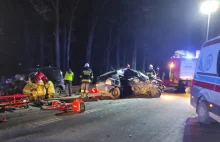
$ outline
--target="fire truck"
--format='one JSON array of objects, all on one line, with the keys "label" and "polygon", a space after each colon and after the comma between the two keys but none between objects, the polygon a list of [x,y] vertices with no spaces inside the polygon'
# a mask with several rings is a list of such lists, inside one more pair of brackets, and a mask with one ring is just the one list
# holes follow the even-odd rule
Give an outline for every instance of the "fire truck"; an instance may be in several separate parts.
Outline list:
[{"label": "fire truck", "polygon": [[200,52],[199,51],[199,50],[196,51],[196,55],[195,56],[191,53],[187,51],[179,50],[175,52],[174,56],[172,56],[169,62],[169,82],[168,86],[172,86],[177,88],[177,90],[182,91],[184,91],[186,87],[190,86],[192,81],[194,77],[194,72],[196,67],[196,63]]}]

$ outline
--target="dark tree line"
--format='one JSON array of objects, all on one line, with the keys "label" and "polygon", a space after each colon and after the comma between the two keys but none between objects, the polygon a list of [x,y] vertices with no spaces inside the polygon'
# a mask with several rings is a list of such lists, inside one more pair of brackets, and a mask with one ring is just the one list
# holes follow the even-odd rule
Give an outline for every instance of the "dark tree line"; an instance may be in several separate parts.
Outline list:
[{"label": "dark tree line", "polygon": [[[89,62],[94,68],[98,68],[96,72],[102,73],[113,69],[117,69],[123,67],[128,63],[132,65],[132,68],[145,71],[148,60],[147,48],[152,45],[146,45],[146,41],[150,40],[149,35],[153,31],[149,28],[151,21],[151,16],[153,4],[146,4],[145,0],[140,0],[138,3],[134,1],[128,0],[113,1],[111,0],[97,0],[91,4],[88,10],[90,14],[90,22],[88,27],[87,42],[82,43],[85,49],[81,55],[84,56],[84,61],[80,62]],[[76,19],[76,11],[80,11],[85,5],[80,5],[81,1],[79,0],[69,0],[64,1],[58,0],[29,0],[36,12],[43,18],[42,25],[47,24],[54,28],[50,32],[50,40],[54,42],[55,47],[50,47],[51,50],[56,51],[49,54],[53,61],[50,61],[51,64],[66,70],[70,65],[70,60],[74,55],[73,51],[78,53],[79,47],[74,47],[73,42],[77,42],[77,34],[74,32]],[[40,45],[40,65],[45,67],[45,56],[48,56],[48,47],[46,47],[46,38],[45,30],[45,26],[42,26],[39,39]],[[30,47],[29,46],[30,40],[28,37],[29,31],[28,26],[25,31],[26,39],[26,50],[27,54],[30,59],[29,62],[33,60],[29,52]],[[98,65],[96,59],[100,59]],[[51,39],[52,34],[53,39]]]}]

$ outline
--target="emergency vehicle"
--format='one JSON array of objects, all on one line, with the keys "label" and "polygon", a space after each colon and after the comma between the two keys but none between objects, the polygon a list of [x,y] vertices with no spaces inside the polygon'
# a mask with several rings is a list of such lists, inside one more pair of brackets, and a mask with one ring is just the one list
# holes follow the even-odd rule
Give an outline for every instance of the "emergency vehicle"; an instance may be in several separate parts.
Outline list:
[{"label": "emergency vehicle", "polygon": [[196,56],[192,56],[194,55],[187,51],[179,50],[181,51],[176,51],[174,56],[172,56],[169,62],[169,81],[168,86],[172,86],[175,87],[179,90],[186,90],[184,89],[188,86],[190,86],[192,79],[193,81],[194,73],[195,69],[197,60],[199,55],[199,51],[196,51]]},{"label": "emergency vehicle", "polygon": [[195,70],[194,79],[192,82],[191,93],[191,100],[190,98],[191,105],[195,107],[197,112],[199,121],[202,123],[206,124],[210,123],[212,119],[216,120],[216,121],[220,122],[220,37],[217,37],[204,43],[201,49],[201,53],[198,60],[197,65]]}]

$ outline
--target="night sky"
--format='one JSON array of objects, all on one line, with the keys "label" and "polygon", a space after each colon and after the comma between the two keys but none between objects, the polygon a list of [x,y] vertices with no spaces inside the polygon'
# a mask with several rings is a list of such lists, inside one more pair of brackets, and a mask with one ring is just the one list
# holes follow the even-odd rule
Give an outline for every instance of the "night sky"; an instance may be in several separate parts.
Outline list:
[{"label": "night sky", "polygon": [[[159,65],[162,68],[166,69],[169,57],[172,56],[175,50],[182,49],[192,51],[199,49],[205,40],[206,34],[207,16],[202,14],[200,11],[201,0],[109,0],[102,11],[100,10],[104,0],[80,0],[78,7],[74,16],[72,37],[72,41],[70,51],[70,66],[77,74],[83,66],[85,61],[87,43],[90,29],[91,29],[94,17],[99,16],[95,30],[95,35],[92,50],[91,66],[95,74],[100,74],[104,72],[105,64],[104,62],[105,58],[104,53],[106,48],[104,43],[112,27],[112,42],[116,41],[120,31],[120,53],[124,52],[128,55],[126,62],[131,64],[131,61],[134,44],[134,39],[136,39],[138,52],[137,53],[137,69],[141,69],[143,50],[147,55],[147,59],[146,66],[151,63],[155,66]],[[0,52],[1,75],[9,75],[14,73],[19,70],[34,67],[39,64],[39,54],[40,38],[44,32],[44,51],[45,55],[44,62],[44,66],[55,66],[55,12],[49,0],[43,0],[45,4],[48,4],[49,11],[46,15],[46,18],[39,14],[33,6],[28,0],[0,0]],[[62,60],[63,37],[62,33],[64,28],[64,24],[68,22],[70,16],[73,0],[60,0],[60,38],[61,58]],[[210,26],[210,38],[214,37],[219,35],[220,25],[219,9],[216,13],[212,14]],[[116,48],[112,48],[110,63],[114,69],[116,62]],[[29,51],[30,55],[28,55],[25,47],[28,36],[29,42]],[[22,63],[22,66],[18,66],[18,63]]]}]

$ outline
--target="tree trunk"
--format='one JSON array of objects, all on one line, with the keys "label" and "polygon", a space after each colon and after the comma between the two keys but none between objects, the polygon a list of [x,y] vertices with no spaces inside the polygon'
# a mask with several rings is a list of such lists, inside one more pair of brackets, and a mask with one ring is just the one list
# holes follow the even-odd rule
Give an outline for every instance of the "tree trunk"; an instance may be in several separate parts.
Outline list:
[{"label": "tree trunk", "polygon": [[27,58],[26,61],[26,66],[27,68],[31,68],[32,60],[32,58],[29,52],[30,39],[29,38],[28,29],[26,26],[25,31],[25,47],[27,56],[25,57]]},{"label": "tree trunk", "polygon": [[136,69],[136,61],[137,49],[136,44],[136,40],[135,38],[134,45],[134,49],[133,53],[132,66],[134,67],[132,67],[135,71]]},{"label": "tree trunk", "polygon": [[40,36],[40,66],[43,67],[44,65],[44,34],[43,29]]},{"label": "tree trunk", "polygon": [[106,71],[109,71],[110,61],[109,62],[110,58],[110,54],[112,49],[112,42],[111,44],[112,40],[112,26],[109,33],[109,37],[107,47],[107,52],[106,50],[107,54],[106,65]]},{"label": "tree trunk", "polygon": [[60,46],[59,31],[59,0],[56,0],[56,67],[60,68]]},{"label": "tree trunk", "polygon": [[92,28],[89,34],[88,44],[87,47],[86,58],[86,62],[90,63],[91,57],[91,53],[93,42],[94,37],[94,33],[96,25],[96,23],[94,23]]},{"label": "tree trunk", "polygon": [[70,53],[71,39],[72,31],[73,21],[73,17],[75,12],[80,0],[78,0],[76,5],[75,8],[74,7],[70,18],[69,28],[68,35],[67,50],[67,60],[66,64],[67,70],[69,68],[70,60]]},{"label": "tree trunk", "polygon": [[67,49],[67,53],[66,51],[67,55],[67,57],[66,55],[67,59],[66,66],[68,70],[69,66],[70,55],[69,51],[70,52],[71,39],[72,27],[73,16],[71,16],[69,28],[68,35]]},{"label": "tree trunk", "polygon": [[146,70],[145,65],[146,67],[146,60],[145,53],[145,49],[143,47],[143,64],[142,69],[144,73]]},{"label": "tree trunk", "polygon": [[123,60],[123,67],[127,66],[126,65],[126,51],[124,46]]},{"label": "tree trunk", "polygon": [[63,45],[63,61],[62,59],[63,66],[63,70],[66,70],[67,68],[66,64],[67,66],[67,59],[66,61],[67,57],[67,49],[66,51],[67,47],[67,32],[66,28],[67,28],[65,23],[64,28],[64,32]]},{"label": "tree trunk", "polygon": [[117,50],[116,53],[117,51],[116,56],[116,68],[119,69],[120,67],[120,33],[118,36],[118,43]]},{"label": "tree trunk", "polygon": [[[97,17],[96,15],[96,17],[93,23],[92,22],[92,27],[89,33],[88,43],[87,47],[86,56],[86,62],[90,63],[91,57],[91,52],[94,38],[96,25],[98,20],[100,16],[99,14]],[[100,13],[101,13],[105,5],[108,1],[109,0],[105,0],[101,8]]]},{"label": "tree trunk", "polygon": [[109,60],[110,56],[110,53],[107,53],[106,60],[106,72],[110,71],[109,70],[110,62],[109,64],[110,58]]}]

